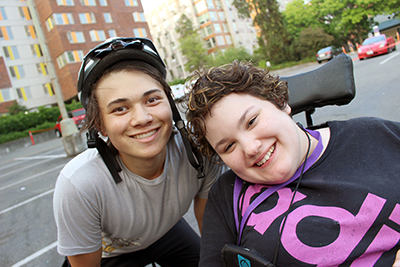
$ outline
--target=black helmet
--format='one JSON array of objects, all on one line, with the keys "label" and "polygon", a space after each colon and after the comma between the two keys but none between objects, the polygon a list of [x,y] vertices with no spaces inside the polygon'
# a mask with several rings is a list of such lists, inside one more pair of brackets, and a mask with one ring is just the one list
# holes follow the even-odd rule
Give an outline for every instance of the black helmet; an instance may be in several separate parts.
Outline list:
[{"label": "black helmet", "polygon": [[84,58],[79,72],[77,85],[78,95],[80,101],[86,110],[89,96],[90,96],[93,85],[106,69],[114,64],[124,60],[132,60],[143,61],[153,66],[161,73],[165,80],[167,73],[166,67],[151,40],[144,38],[132,38],[116,37],[106,40],[104,43],[100,44],[86,54]]},{"label": "black helmet", "polygon": [[[129,60],[146,62],[154,67],[161,73],[165,80],[167,73],[166,67],[151,40],[144,38],[133,38],[115,37],[107,40],[87,53],[84,58],[78,76],[77,88],[79,99],[84,108],[87,109],[88,100],[94,84],[107,68],[121,61]],[[188,138],[188,134],[171,94],[167,92],[167,96],[173,113],[173,118],[176,126],[180,132],[186,149],[187,155],[191,164],[198,172],[198,178],[204,178],[202,158],[197,149],[193,147]],[[116,183],[120,183],[121,179],[118,173],[122,170],[107,145],[98,135],[96,129],[89,129],[87,135],[87,139],[88,148],[97,148]]]}]

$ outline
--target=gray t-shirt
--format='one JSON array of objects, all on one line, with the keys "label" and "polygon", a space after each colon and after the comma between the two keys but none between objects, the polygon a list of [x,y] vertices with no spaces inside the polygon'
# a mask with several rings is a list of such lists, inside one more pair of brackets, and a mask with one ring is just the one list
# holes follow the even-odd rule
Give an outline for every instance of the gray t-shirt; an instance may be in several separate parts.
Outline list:
[{"label": "gray t-shirt", "polygon": [[57,180],[53,200],[53,208],[58,231],[58,253],[68,256],[89,253],[96,251],[102,246],[103,250],[103,257],[110,257],[147,248],[165,234],[188,210],[194,197],[207,198],[208,191],[220,174],[227,170],[227,166],[210,164],[209,160],[204,160],[206,177],[201,179],[197,179],[197,172],[189,163],[180,134],[173,133],[167,145],[167,154],[163,173],[157,178],[153,180],[148,180],[129,171],[118,157],[118,161],[122,169],[120,173],[123,182],[116,184],[113,179],[98,152],[94,149],[87,150],[70,161],[61,171]]}]

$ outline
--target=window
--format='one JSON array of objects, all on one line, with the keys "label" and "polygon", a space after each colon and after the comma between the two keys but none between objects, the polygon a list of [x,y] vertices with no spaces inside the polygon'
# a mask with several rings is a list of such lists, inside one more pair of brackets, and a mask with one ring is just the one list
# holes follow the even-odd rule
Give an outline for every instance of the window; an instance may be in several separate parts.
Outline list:
[{"label": "window", "polygon": [[134,21],[137,22],[145,22],[146,20],[144,14],[145,13],[139,12],[134,12],[133,15]]},{"label": "window", "polygon": [[20,87],[22,88],[17,88],[17,92],[18,96],[19,99],[23,99],[25,101],[29,100],[27,99],[32,99],[32,97],[31,92],[29,87]]},{"label": "window", "polygon": [[221,33],[222,31],[220,24],[219,25],[218,23],[213,25],[214,27],[215,34],[216,33]]},{"label": "window", "polygon": [[123,0],[125,1],[125,5],[128,6],[138,6],[138,4],[137,0]]},{"label": "window", "polygon": [[79,17],[81,24],[87,24],[96,23],[96,21],[94,13],[90,12],[91,13],[79,13]]},{"label": "window", "polygon": [[41,48],[39,44],[35,44],[30,46],[31,47],[31,51],[33,56],[42,57],[43,55]]},{"label": "window", "polygon": [[99,0],[100,7],[101,6],[108,6],[107,0]]},{"label": "window", "polygon": [[18,79],[18,80],[23,78],[25,77],[25,73],[24,69],[22,65],[18,65],[20,66],[10,66],[9,68],[11,75],[12,78],[14,79]]},{"label": "window", "polygon": [[57,0],[57,4],[60,6],[74,6],[74,1],[72,0]]},{"label": "window", "polygon": [[20,15],[21,18],[27,20],[31,20],[31,17],[28,7],[18,7]]},{"label": "window", "polygon": [[103,13],[103,16],[106,23],[112,23],[113,22],[112,17],[110,13]]},{"label": "window", "polygon": [[106,40],[106,38],[104,30],[93,30],[89,31],[89,32],[91,39],[93,42],[98,41],[102,41]]},{"label": "window", "polygon": [[198,17],[199,24],[201,25],[209,21],[210,21],[209,14],[207,13],[205,13],[201,15]]},{"label": "window", "polygon": [[212,26],[210,25],[207,26],[203,28],[202,28],[204,36],[205,37],[206,37],[212,34],[213,32]]},{"label": "window", "polygon": [[81,5],[84,6],[96,6],[96,4],[95,0],[80,0]]},{"label": "window", "polygon": [[227,45],[231,45],[232,44],[232,40],[230,35],[226,35],[225,37],[226,39]]},{"label": "window", "polygon": [[7,26],[3,26],[1,27],[0,28],[0,40],[10,40],[14,39],[13,34],[11,29],[12,28]]},{"label": "window", "polygon": [[82,50],[75,50],[71,51],[67,51],[63,53],[59,56],[57,57],[57,61],[59,68],[61,68],[65,66],[67,64],[83,61],[82,60],[84,56],[84,55]]},{"label": "window", "polygon": [[67,37],[70,43],[84,43],[85,41],[84,35],[82,31],[71,31],[67,32]]},{"label": "window", "polygon": [[223,36],[216,36],[217,44],[220,46],[222,46],[226,44],[225,41],[225,40]]},{"label": "window", "polygon": [[74,24],[74,22],[73,17],[71,13],[55,13],[49,17],[46,21],[46,25],[48,30],[49,31],[54,28],[55,25],[63,25]]},{"label": "window", "polygon": [[41,74],[45,76],[48,74],[47,66],[46,63],[37,63],[36,66],[37,69],[39,74]]},{"label": "window", "polygon": [[43,87],[45,95],[52,96],[55,94],[54,91],[54,89],[51,83],[45,83],[47,84],[43,84]]},{"label": "window", "polygon": [[145,38],[147,37],[147,33],[145,28],[135,28],[134,30],[133,28],[134,36],[135,37],[141,37]]},{"label": "window", "polygon": [[225,23],[222,24],[224,32],[229,32],[229,29],[227,24]]},{"label": "window", "polygon": [[36,38],[36,33],[35,29],[33,25],[26,25],[28,26],[24,26],[26,34],[26,36],[32,38],[32,39],[36,39],[37,37]]},{"label": "window", "polygon": [[218,12],[219,17],[221,21],[225,21],[226,19],[225,13],[223,11],[219,11],[221,12]]},{"label": "window", "polygon": [[207,38],[206,43],[208,48],[211,48],[216,46],[216,42],[214,37],[212,37],[208,39]]},{"label": "window", "polygon": [[108,33],[110,38],[115,37],[117,37],[116,31],[114,29],[110,29],[109,31],[108,29]]},{"label": "window", "polygon": [[206,10],[207,8],[206,3],[203,1],[205,0],[201,1],[195,4],[195,9],[197,14],[202,12]]},{"label": "window", "polygon": [[209,14],[211,21],[217,21],[218,20],[217,13],[215,12],[209,12]]},{"label": "window", "polygon": [[4,46],[3,48],[4,54],[6,58],[11,60],[18,59],[20,58],[17,46]]},{"label": "window", "polygon": [[217,9],[223,9],[222,4],[220,0],[215,0],[215,5]]},{"label": "window", "polygon": [[8,101],[12,100],[11,95],[11,89],[1,89],[0,92],[0,102]]},{"label": "window", "polygon": [[214,9],[215,8],[214,5],[213,0],[206,0],[208,9]]},{"label": "window", "polygon": [[5,9],[4,7],[0,7],[0,20],[5,20],[9,19],[7,17],[7,13],[6,15]]}]

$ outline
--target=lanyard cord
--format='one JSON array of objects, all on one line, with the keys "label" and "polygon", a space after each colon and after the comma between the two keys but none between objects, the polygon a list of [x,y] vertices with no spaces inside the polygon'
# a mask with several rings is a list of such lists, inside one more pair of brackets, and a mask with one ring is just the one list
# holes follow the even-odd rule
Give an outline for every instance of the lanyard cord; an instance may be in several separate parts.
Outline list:
[{"label": "lanyard cord", "polygon": [[[241,194],[241,190],[243,182],[238,176],[236,178],[234,186],[233,199],[234,215],[236,227],[238,235],[237,241],[237,245],[240,245],[242,233],[246,223],[249,217],[255,208],[276,191],[295,180],[302,174],[310,168],[316,161],[319,157],[322,152],[323,148],[320,133],[316,131],[308,130],[301,128],[312,136],[318,140],[317,145],[309,158],[309,160],[304,162],[296,171],[292,178],[285,182],[281,184],[274,185],[270,187],[262,193],[249,205],[240,221],[239,220],[239,213],[242,213],[238,211],[239,207],[239,199]],[[310,137],[307,135],[308,139]]]},{"label": "lanyard cord", "polygon": [[275,252],[273,263],[275,265],[277,260],[279,249],[279,247],[281,243],[281,239],[282,233],[286,223],[288,215],[292,206],[296,194],[302,178],[304,173],[304,171],[309,154],[311,147],[311,138],[310,138],[308,133],[304,128],[300,127],[305,133],[308,139],[308,147],[305,160],[303,165],[301,173],[296,185],[288,210],[285,213],[285,214],[281,228],[279,234],[279,236],[276,247]]}]

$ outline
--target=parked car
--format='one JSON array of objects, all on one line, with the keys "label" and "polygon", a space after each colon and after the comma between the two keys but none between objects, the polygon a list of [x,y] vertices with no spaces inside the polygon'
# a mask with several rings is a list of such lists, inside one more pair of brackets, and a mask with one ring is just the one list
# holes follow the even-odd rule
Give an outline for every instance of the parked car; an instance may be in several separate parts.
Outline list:
[{"label": "parked car", "polygon": [[328,46],[330,47],[326,47],[319,50],[316,55],[316,60],[320,63],[325,60],[329,61],[330,60],[335,57],[341,53],[342,53],[342,49],[334,46]]},{"label": "parked car", "polygon": [[387,52],[396,50],[396,47],[394,38],[390,36],[388,37],[384,34],[380,34],[382,35],[375,36],[365,39],[361,46],[358,49],[358,57],[361,61],[365,58],[374,56],[389,53]]},{"label": "parked car", "polygon": [[[84,108],[80,108],[68,112],[68,117],[73,119],[74,120],[77,127],[79,130],[82,126],[86,115],[86,112]],[[60,124],[61,119],[62,121],[62,116],[60,115],[58,119],[54,128],[55,128],[55,133],[57,137],[61,137],[62,135]]]}]

